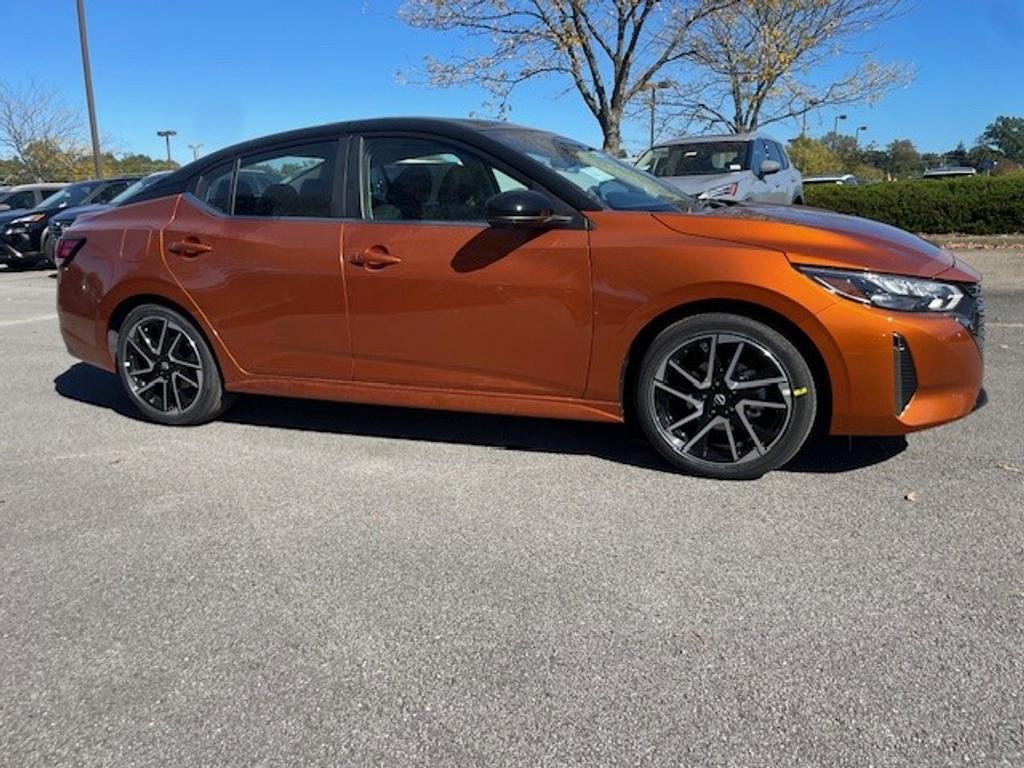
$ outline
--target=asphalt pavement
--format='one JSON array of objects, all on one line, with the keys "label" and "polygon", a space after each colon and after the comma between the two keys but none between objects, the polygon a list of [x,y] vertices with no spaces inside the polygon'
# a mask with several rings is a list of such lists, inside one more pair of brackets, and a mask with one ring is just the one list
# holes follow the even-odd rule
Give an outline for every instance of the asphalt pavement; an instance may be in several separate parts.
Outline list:
[{"label": "asphalt pavement", "polygon": [[0,272],[0,766],[825,766],[1021,766],[1024,749],[1024,252],[967,254],[985,275],[988,298],[987,407],[960,422],[898,440],[831,440],[757,482],[723,483],[676,475],[624,427],[247,397],[219,422],[195,429],[162,428],[137,419],[113,377],[75,362],[62,348],[54,312],[54,282],[48,272]]}]

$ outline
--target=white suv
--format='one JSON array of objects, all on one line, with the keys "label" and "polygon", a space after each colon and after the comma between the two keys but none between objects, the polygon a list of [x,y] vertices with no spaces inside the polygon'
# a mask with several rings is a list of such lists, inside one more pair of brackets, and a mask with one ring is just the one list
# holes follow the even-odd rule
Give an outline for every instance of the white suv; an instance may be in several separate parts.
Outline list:
[{"label": "white suv", "polygon": [[802,175],[792,164],[782,144],[762,132],[751,133],[679,138],[654,146],[642,155],[636,163],[639,168],[664,179],[692,195],[709,198],[789,204],[803,204]]}]

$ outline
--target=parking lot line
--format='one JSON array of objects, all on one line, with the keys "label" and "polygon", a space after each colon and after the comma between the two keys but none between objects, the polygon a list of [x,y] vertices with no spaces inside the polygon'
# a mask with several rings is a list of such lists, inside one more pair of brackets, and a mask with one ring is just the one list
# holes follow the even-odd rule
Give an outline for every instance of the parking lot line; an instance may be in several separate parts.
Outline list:
[{"label": "parking lot line", "polygon": [[0,327],[4,327],[11,326],[56,319],[57,315],[55,314],[42,315],[14,320],[0,321]]}]

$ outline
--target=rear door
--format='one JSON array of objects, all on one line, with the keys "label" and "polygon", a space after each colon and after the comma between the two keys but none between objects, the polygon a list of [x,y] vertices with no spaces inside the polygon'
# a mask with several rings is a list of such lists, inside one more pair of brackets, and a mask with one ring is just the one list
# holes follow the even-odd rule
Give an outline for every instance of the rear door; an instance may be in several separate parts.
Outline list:
[{"label": "rear door", "polygon": [[345,142],[329,139],[286,145],[234,158],[203,173],[190,192],[181,197],[175,217],[162,232],[163,255],[169,270],[201,310],[240,368],[255,375],[334,380],[351,378],[351,359],[346,321],[346,301],[340,257],[341,240],[339,164]]}]

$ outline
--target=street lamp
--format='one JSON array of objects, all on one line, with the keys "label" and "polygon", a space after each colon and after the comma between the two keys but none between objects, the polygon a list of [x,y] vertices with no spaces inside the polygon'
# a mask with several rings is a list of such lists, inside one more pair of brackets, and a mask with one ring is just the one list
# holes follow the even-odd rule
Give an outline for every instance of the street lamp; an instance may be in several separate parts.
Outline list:
[{"label": "street lamp", "polygon": [[673,87],[671,81],[664,80],[662,81],[648,83],[641,87],[640,90],[646,90],[650,92],[650,100],[649,104],[650,108],[649,146],[653,147],[655,140],[656,102],[656,91]]},{"label": "street lamp", "polygon": [[172,163],[170,147],[170,137],[178,134],[175,130],[160,130],[155,133],[160,137],[165,138],[166,145],[167,163]]},{"label": "street lamp", "polygon": [[198,157],[198,151],[204,144],[199,143],[197,144],[188,144],[187,147],[192,150],[193,156],[193,160],[196,160]]},{"label": "street lamp", "polygon": [[859,133],[868,129],[868,126],[864,125],[856,127],[855,134],[855,146],[859,146]]},{"label": "street lamp", "polygon": [[89,119],[93,154],[94,169],[97,178],[102,178],[103,171],[98,129],[94,100],[87,34],[86,20],[84,6],[84,0],[77,0],[77,12],[81,53],[82,57],[86,96]]}]

